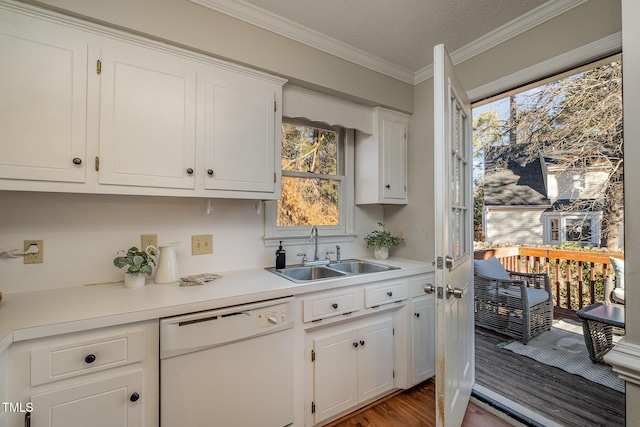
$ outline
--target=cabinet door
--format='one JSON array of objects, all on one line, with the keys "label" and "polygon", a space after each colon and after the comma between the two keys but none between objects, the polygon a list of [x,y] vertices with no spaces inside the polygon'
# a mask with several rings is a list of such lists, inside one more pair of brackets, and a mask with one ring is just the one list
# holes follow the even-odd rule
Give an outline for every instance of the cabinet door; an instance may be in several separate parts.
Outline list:
[{"label": "cabinet door", "polygon": [[341,333],[314,340],[315,360],[314,396],[315,408],[315,423],[319,422],[354,406],[358,403],[358,347],[356,347],[358,336],[357,330],[353,329]]},{"label": "cabinet door", "polygon": [[418,299],[412,303],[413,321],[412,329],[413,333],[413,385],[432,377],[435,373],[435,300],[432,296],[427,298]]},{"label": "cabinet door", "polygon": [[397,199],[402,200],[406,199],[406,180],[407,172],[406,163],[407,159],[406,146],[406,123],[383,118],[380,125],[383,148],[383,154],[382,158],[383,164],[382,185],[383,199]]},{"label": "cabinet door", "polygon": [[268,192],[275,192],[275,153],[279,153],[280,141],[275,139],[275,87],[271,84],[240,74],[234,74],[221,70],[212,70],[212,73],[206,76],[205,117],[205,189]]},{"label": "cabinet door", "polygon": [[0,11],[0,142],[0,178],[71,182],[85,182],[86,122],[87,44],[74,39],[72,31],[49,23],[35,22],[28,18]]},{"label": "cabinet door", "polygon": [[358,329],[358,396],[360,402],[377,396],[388,390],[393,389],[394,379],[394,356],[393,333],[393,320],[388,320]]},{"label": "cabinet door", "polygon": [[194,189],[195,172],[196,88],[196,73],[188,61],[175,56],[124,44],[120,50],[103,49],[101,62],[100,160],[99,184],[112,184],[171,188]]},{"label": "cabinet door", "polygon": [[31,414],[31,427],[79,427],[83,426],[102,427],[121,427],[134,426],[138,427],[142,425],[142,408],[144,396],[141,395],[142,383],[142,371],[138,371],[127,374],[85,383],[78,385],[32,396],[33,410]]}]

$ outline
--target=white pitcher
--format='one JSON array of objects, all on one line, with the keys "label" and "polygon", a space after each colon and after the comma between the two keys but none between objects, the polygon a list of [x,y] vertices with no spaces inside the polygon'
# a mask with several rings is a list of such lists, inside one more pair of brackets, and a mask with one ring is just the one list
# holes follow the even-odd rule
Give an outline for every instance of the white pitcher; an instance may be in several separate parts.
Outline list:
[{"label": "white pitcher", "polygon": [[160,284],[177,282],[180,276],[176,253],[176,248],[181,242],[171,242],[173,243],[159,244],[159,249],[152,246],[146,248],[155,249],[157,254],[159,252],[157,263],[157,269],[154,282]]}]

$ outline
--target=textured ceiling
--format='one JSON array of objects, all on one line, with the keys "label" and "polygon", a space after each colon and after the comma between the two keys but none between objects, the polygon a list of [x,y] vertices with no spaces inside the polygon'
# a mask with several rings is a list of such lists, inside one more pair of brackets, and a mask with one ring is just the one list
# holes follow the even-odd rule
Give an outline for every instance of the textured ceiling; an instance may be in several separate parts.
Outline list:
[{"label": "textured ceiling", "polygon": [[546,0],[244,0],[246,2],[291,21],[414,72],[427,67],[432,61],[432,50],[434,45],[444,42],[451,53],[547,2]]}]

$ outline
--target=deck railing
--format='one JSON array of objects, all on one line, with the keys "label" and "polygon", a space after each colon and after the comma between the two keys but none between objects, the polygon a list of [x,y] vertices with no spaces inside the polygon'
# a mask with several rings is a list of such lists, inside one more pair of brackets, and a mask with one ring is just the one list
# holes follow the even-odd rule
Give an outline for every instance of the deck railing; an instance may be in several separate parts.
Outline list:
[{"label": "deck railing", "polygon": [[519,272],[544,272],[548,274],[551,282],[555,306],[565,308],[576,311],[596,301],[604,300],[604,285],[608,277],[613,274],[610,257],[624,259],[624,255],[617,253],[603,253],[537,248],[510,247],[475,251],[474,259],[486,259],[495,255],[506,269]]}]

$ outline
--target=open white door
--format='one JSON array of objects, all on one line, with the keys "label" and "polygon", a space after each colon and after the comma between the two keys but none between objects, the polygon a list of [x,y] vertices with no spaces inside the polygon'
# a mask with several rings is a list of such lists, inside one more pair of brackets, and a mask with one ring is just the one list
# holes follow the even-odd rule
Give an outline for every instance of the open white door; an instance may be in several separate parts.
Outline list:
[{"label": "open white door", "polygon": [[474,353],[472,247],[472,140],[470,104],[466,93],[454,73],[454,66],[443,44],[434,47],[434,125],[435,223],[436,309],[437,350],[436,355],[436,402],[437,426],[458,427],[462,423],[474,381]]}]

